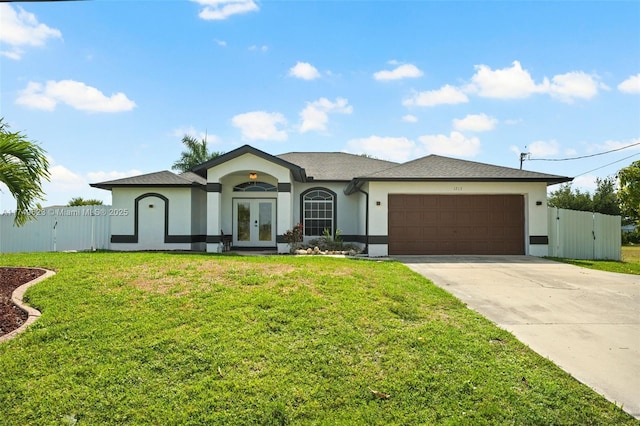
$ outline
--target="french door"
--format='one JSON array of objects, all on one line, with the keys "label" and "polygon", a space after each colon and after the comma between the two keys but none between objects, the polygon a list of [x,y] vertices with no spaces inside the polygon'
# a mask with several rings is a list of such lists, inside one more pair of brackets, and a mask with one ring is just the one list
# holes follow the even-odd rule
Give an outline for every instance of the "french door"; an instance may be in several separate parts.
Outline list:
[{"label": "french door", "polygon": [[270,247],[276,245],[275,207],[276,203],[276,199],[233,199],[233,217],[234,221],[233,240],[233,245],[240,247]]}]

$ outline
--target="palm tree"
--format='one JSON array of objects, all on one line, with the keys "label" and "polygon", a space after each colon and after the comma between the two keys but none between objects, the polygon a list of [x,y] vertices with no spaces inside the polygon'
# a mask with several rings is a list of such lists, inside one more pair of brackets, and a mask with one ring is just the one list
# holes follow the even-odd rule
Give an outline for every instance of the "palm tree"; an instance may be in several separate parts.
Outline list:
[{"label": "palm tree", "polygon": [[182,171],[180,172],[185,172],[200,164],[223,154],[223,152],[210,152],[208,149],[206,136],[200,141],[189,135],[183,135],[182,142],[187,149],[181,153],[180,159],[173,164],[172,169]]},{"label": "palm tree", "polygon": [[12,195],[16,199],[17,207],[14,222],[17,227],[25,224],[27,220],[34,217],[33,211],[36,201],[44,198],[44,193],[41,186],[43,180],[49,180],[48,162],[45,151],[38,145],[28,140],[26,136],[19,132],[10,132],[2,117],[0,120],[0,181],[6,185]]}]

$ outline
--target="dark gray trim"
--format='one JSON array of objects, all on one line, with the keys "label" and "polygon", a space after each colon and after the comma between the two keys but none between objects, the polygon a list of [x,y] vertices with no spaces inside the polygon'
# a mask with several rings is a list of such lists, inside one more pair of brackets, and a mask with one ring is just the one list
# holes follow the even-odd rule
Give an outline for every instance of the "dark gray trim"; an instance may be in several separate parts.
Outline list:
[{"label": "dark gray trim", "polygon": [[111,238],[110,242],[113,243],[137,243],[137,236],[135,235],[112,235]]},{"label": "dark gray trim", "polygon": [[368,244],[388,244],[388,236],[384,235],[370,235],[368,239]]},{"label": "dark gray trim", "polygon": [[219,183],[207,183],[206,186],[206,192],[214,192],[218,193],[222,192],[222,185]]},{"label": "dark gray trim", "polygon": [[325,187],[313,187],[306,190],[300,194],[300,219],[299,223],[302,223],[304,226],[304,196],[308,193],[315,190],[320,190],[325,191],[333,195],[333,224],[332,235],[335,235],[337,224],[338,217],[337,216],[338,209],[337,208],[337,194],[333,191]]},{"label": "dark gray trim", "polygon": [[294,164],[247,145],[244,145],[236,149],[220,156],[205,162],[192,168],[191,171],[205,177],[207,170],[220,164],[224,163],[247,153],[249,153],[268,161],[290,170],[293,176],[296,181],[305,182],[306,180],[306,174],[304,169]]},{"label": "dark gray trim", "polygon": [[278,183],[277,187],[277,191],[280,192],[291,192],[291,183]]},{"label": "dark gray trim", "polygon": [[529,236],[529,244],[534,245],[546,245],[550,242],[548,236]]},{"label": "dark gray trim", "polygon": [[353,242],[358,243],[366,244],[367,240],[366,235],[353,235],[345,234],[340,236],[344,242],[353,243]]},{"label": "dark gray trim", "polygon": [[207,235],[206,238],[205,242],[207,243],[211,243],[216,244],[222,242],[222,236],[220,235]]},{"label": "dark gray trim", "polygon": [[203,188],[204,186],[200,184],[196,183],[174,184],[169,184],[165,183],[159,184],[129,184],[125,183],[121,184],[111,184],[93,183],[88,185],[92,187],[101,189],[110,190],[113,188],[125,187],[132,188],[175,188],[179,187],[186,188]]},{"label": "dark gray trim", "polygon": [[284,235],[276,235],[276,243],[287,243],[287,241],[285,241],[285,239]]}]

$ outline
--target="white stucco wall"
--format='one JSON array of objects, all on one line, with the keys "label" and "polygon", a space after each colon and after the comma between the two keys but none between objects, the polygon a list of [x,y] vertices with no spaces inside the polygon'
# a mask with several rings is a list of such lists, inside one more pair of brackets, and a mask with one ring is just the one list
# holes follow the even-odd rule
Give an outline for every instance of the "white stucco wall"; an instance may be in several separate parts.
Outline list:
[{"label": "white stucco wall", "polygon": [[[548,236],[546,205],[546,183],[530,182],[516,182],[510,183],[486,182],[371,182],[364,187],[370,194],[369,204],[370,212],[369,236],[388,236],[388,194],[431,194],[452,195],[475,194],[519,194],[524,196],[525,210],[525,253],[534,256],[546,256],[548,252],[548,245],[529,245],[529,236]],[[388,256],[388,248],[386,244],[370,244],[369,249],[370,256]],[[542,205],[535,205],[538,200]],[[379,201],[380,205],[376,205]]]},{"label": "white stucco wall", "polygon": [[[112,203],[114,211],[119,210],[126,210],[129,214],[111,217],[111,235],[133,235],[135,228],[135,199],[143,194],[152,193],[163,194],[169,201],[169,222],[168,231],[169,235],[191,235],[191,203],[192,199],[191,188],[112,188]],[[112,243],[111,248],[115,250],[191,250],[191,243],[178,243],[168,244],[164,243],[164,229],[165,211],[164,200],[158,197],[152,196],[141,199],[139,203],[138,243]],[[153,204],[153,208],[148,207]]]},{"label": "white stucco wall", "polygon": [[219,182],[223,177],[231,175],[242,175],[247,179],[250,172],[258,172],[258,181],[262,180],[260,173],[273,176],[279,183],[290,182],[290,173],[289,169],[281,166],[249,153],[246,153],[207,170],[207,182]]}]

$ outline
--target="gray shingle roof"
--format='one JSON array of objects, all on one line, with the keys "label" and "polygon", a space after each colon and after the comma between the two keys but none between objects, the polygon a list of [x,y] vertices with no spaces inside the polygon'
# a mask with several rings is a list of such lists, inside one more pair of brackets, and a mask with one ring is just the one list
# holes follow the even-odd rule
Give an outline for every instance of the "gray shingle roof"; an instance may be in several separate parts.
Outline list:
[{"label": "gray shingle roof", "polygon": [[292,152],[273,156],[246,145],[240,148],[194,168],[194,172],[190,171],[178,175],[169,171],[163,171],[98,183],[89,184],[94,187],[110,190],[114,187],[128,186],[149,187],[176,186],[181,187],[206,186],[206,179],[203,175],[207,168],[249,152],[289,168],[293,172],[295,180],[338,181],[350,182],[345,191],[350,193],[360,187],[366,181],[496,181],[513,182],[517,181],[546,182],[548,185],[571,181],[569,177],[541,173],[433,155],[429,155],[403,164],[356,155],[337,152]]},{"label": "gray shingle roof", "polygon": [[169,186],[181,186],[186,187],[191,186],[206,185],[206,179],[199,176],[194,173],[188,172],[178,175],[167,170],[163,171],[151,173],[130,177],[103,182],[90,184],[90,186],[105,189],[112,189],[113,187],[128,186],[150,187]]},{"label": "gray shingle roof", "polygon": [[354,176],[367,175],[398,165],[398,163],[351,154],[338,152],[291,152],[275,156],[286,161],[297,165],[305,169],[307,178],[311,177],[315,180],[346,181],[352,180]]},{"label": "gray shingle roof", "polygon": [[364,175],[359,175],[361,180],[390,180],[394,179],[419,180],[484,180],[543,181],[551,184],[565,182],[572,179],[562,176],[535,172],[476,162],[432,155],[424,157],[377,172]]}]

